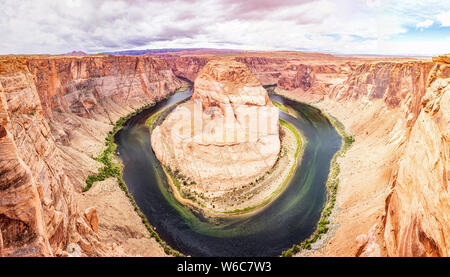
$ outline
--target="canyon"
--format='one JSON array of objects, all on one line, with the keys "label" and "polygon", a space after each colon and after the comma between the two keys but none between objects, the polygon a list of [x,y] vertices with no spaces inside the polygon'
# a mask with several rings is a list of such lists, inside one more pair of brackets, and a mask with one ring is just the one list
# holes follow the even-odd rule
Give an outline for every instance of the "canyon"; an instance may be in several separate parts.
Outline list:
[{"label": "canyon", "polygon": [[[88,192],[82,192],[87,176],[97,171],[101,164],[94,158],[103,151],[105,138],[117,120],[139,108],[160,100],[184,85],[185,78],[193,82],[202,75],[208,62],[222,55],[214,53],[191,53],[175,52],[137,56],[84,55],[80,56],[1,56],[0,64],[0,256],[164,256],[164,250],[150,235],[115,179],[111,178],[94,184]],[[449,126],[450,114],[449,100],[450,56],[443,56],[427,59],[384,57],[342,57],[316,53],[248,51],[244,53],[229,53],[236,61],[246,65],[261,85],[275,87],[274,92],[316,106],[342,123],[355,140],[344,156],[337,158],[340,168],[336,205],[331,216],[332,227],[323,239],[298,255],[307,256],[449,256],[450,210],[448,187],[450,162]],[[196,96],[206,107],[213,102],[201,91]]]}]

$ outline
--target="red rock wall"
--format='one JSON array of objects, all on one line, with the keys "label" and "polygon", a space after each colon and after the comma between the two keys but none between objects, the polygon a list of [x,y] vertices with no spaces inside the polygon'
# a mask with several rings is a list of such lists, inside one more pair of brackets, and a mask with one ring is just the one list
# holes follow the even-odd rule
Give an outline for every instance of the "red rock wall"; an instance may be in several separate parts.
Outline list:
[{"label": "red rock wall", "polygon": [[27,64],[29,70],[36,78],[36,86],[43,108],[45,116],[51,117],[54,110],[61,112],[70,112],[83,117],[93,117],[92,113],[97,114],[105,113],[98,105],[102,99],[108,98],[122,105],[133,106],[139,106],[143,105],[142,101],[148,102],[165,96],[168,91],[173,91],[181,85],[180,81],[174,77],[170,69],[163,60],[142,56],[83,56],[85,57],[55,58],[36,58],[28,59]]},{"label": "red rock wall", "polygon": [[1,176],[0,181],[0,227],[3,239],[3,255],[10,256],[44,256],[56,254],[57,250],[68,242],[68,234],[74,232],[74,218],[77,212],[72,199],[73,188],[70,182],[63,173],[59,165],[61,161],[49,127],[44,118],[43,113],[32,75],[28,72],[24,60],[13,60],[8,62],[2,62],[0,74],[1,102],[0,110],[1,126],[0,150],[1,154],[0,167]]},{"label": "red rock wall", "polygon": [[[84,255],[101,255],[101,248],[94,228],[89,222],[95,221],[78,212],[73,181],[83,182],[87,173],[75,158],[62,153],[62,144],[68,145],[75,151],[84,152],[84,146],[74,141],[70,131],[87,136],[95,132],[95,122],[107,122],[106,126],[128,111],[163,97],[183,84],[174,76],[164,61],[147,57],[130,57],[96,56],[74,57],[34,56],[0,58],[0,250],[2,256],[41,256],[68,255],[65,251],[68,244],[74,242],[80,246]],[[71,124],[78,118],[86,118],[90,121]],[[80,170],[83,174],[71,175],[72,171]],[[119,114],[114,113],[114,109],[124,108]],[[65,139],[61,139],[61,133],[68,134]],[[102,137],[96,139],[102,144],[104,133]]]},{"label": "red rock wall", "polygon": [[434,67],[429,77],[429,82],[426,89],[426,94],[422,97],[423,88],[418,91],[416,97],[420,98],[420,107],[413,107],[413,112],[419,111],[406,143],[404,150],[394,169],[389,185],[390,192],[386,200],[386,213],[383,218],[384,238],[388,255],[393,256],[450,256],[450,244],[448,240],[450,236],[450,197],[448,189],[450,162],[450,77],[448,64],[438,63]]},{"label": "red rock wall", "polygon": [[333,87],[327,97],[339,102],[369,103],[382,100],[385,104],[381,110],[375,112],[374,116],[384,115],[384,109],[397,110],[404,116],[398,117],[396,125],[386,129],[386,136],[393,137],[394,133],[401,134],[400,143],[392,155],[395,159],[391,176],[385,187],[388,191],[385,203],[385,213],[381,220],[381,237],[379,243],[385,247],[388,256],[449,256],[450,247],[448,240],[450,233],[450,199],[448,191],[450,146],[449,142],[450,118],[449,93],[450,86],[449,77],[449,68],[444,59],[434,59],[434,62],[419,61],[409,62],[372,62],[359,65],[344,82]]},{"label": "red rock wall", "polygon": [[[240,56],[236,56],[235,59],[240,62],[245,63],[256,77],[260,81],[262,85],[270,85],[277,84],[278,79],[289,60],[290,59],[268,57],[248,56],[250,57]],[[216,57],[211,55],[201,55],[199,56],[188,56],[174,57],[162,56],[163,59],[166,60],[175,75],[182,77],[194,82],[199,72],[208,61]]]},{"label": "red rock wall", "polygon": [[383,99],[389,108],[398,107],[401,102],[412,97],[410,105],[411,111],[417,112],[420,105],[420,101],[424,95],[428,76],[433,66],[433,62],[416,62],[387,62],[365,63],[360,65],[352,72],[344,83],[334,87],[329,96],[339,101],[354,99],[359,99],[364,97],[369,100],[376,99]]}]

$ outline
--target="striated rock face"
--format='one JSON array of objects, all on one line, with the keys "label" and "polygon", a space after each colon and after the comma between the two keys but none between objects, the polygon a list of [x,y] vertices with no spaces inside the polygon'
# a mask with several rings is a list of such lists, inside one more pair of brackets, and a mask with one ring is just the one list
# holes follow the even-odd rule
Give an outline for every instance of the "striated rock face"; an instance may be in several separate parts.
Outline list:
[{"label": "striated rock face", "polygon": [[121,117],[142,106],[162,98],[182,85],[181,81],[175,77],[163,60],[147,57],[119,56],[84,56],[82,57],[62,57],[32,58],[27,60],[28,69],[35,77],[36,88],[44,111],[44,116],[48,119],[51,130],[56,140],[63,150],[64,166],[66,173],[79,191],[84,185],[84,181],[88,174],[92,173],[92,168],[96,168],[95,163],[90,157],[97,155],[104,138],[111,128],[111,124]]},{"label": "striated rock face", "polygon": [[200,71],[208,62],[213,57],[208,56],[190,57],[192,56],[182,57],[169,57],[165,56],[164,58],[176,76],[179,76],[189,80],[189,81],[194,82],[197,76]]},{"label": "striated rock face", "polygon": [[[292,71],[298,71],[291,64],[299,65],[303,63],[312,64],[318,63],[325,64],[317,67],[319,74],[326,73],[328,67],[335,67],[334,63],[328,64],[324,61],[332,60],[333,61],[341,59],[329,55],[314,53],[290,53],[276,52],[272,53],[268,52],[241,54],[231,52],[227,55],[231,55],[236,61],[245,63],[262,85],[276,85],[281,77],[285,80],[281,83],[286,83],[291,81]],[[162,58],[168,63],[174,74],[194,82],[200,71],[207,62],[213,59],[220,58],[220,56],[210,55],[198,53],[197,55],[184,55],[180,53],[172,53],[168,54],[154,54],[149,56],[156,56]],[[292,90],[297,87],[291,86],[283,86],[283,89]],[[345,60],[337,63],[339,64],[348,61]],[[331,73],[336,73],[333,69]],[[283,77],[286,73],[289,75]]]},{"label": "striated rock face", "polygon": [[[334,248],[342,248],[362,256],[384,255],[395,256],[448,256],[449,252],[448,239],[450,232],[449,218],[448,169],[449,146],[448,141],[449,120],[448,97],[448,66],[443,58],[431,61],[408,61],[372,62],[359,65],[345,81],[332,87],[326,100],[320,107],[331,109],[330,113],[339,117],[356,140],[351,149],[341,161],[341,184],[337,202],[339,207],[345,211],[345,215],[339,215],[338,223],[340,226],[330,244],[334,244]],[[341,246],[350,237],[354,237],[354,247]]]},{"label": "striated rock face", "polygon": [[51,118],[54,112],[72,113],[85,118],[93,118],[109,122],[110,118],[108,105],[118,104],[132,107],[143,106],[142,100],[147,103],[164,97],[168,91],[173,91],[182,84],[176,79],[164,61],[148,57],[114,56],[88,56],[86,57],[54,58],[32,58],[28,60],[28,67],[30,71],[36,78],[36,86],[42,103],[45,116]]},{"label": "striated rock face", "polygon": [[152,147],[159,160],[174,171],[179,170],[182,174],[191,178],[196,182],[207,186],[209,191],[219,191],[249,183],[269,170],[277,160],[280,149],[278,118],[278,110],[272,106],[266,91],[245,64],[229,59],[211,60],[200,72],[195,82],[192,100],[178,107],[171,113],[167,117],[161,125],[156,127],[152,133]]},{"label": "striated rock face", "polygon": [[314,63],[308,64],[296,62],[291,62],[284,68],[280,77],[277,82],[277,87],[284,90],[290,91],[298,97],[307,101],[312,101],[323,100],[329,93],[331,87],[342,82],[352,71],[356,67],[355,63],[348,62],[344,63],[340,62],[328,63]]},{"label": "striated rock face", "polygon": [[42,56],[16,57],[0,57],[0,234],[0,254],[6,256],[65,256],[70,254],[65,251],[68,245],[81,249],[80,255],[105,255],[104,248],[97,233],[99,227],[96,208],[89,208],[83,216],[78,210],[75,194],[83,188],[86,176],[97,170],[99,164],[91,158],[102,150],[104,137],[112,127],[111,123],[136,108],[161,98],[182,85],[163,61],[146,57],[76,56]]},{"label": "striated rock face", "polygon": [[425,93],[427,78],[433,66],[433,62],[421,62],[415,61],[413,62],[387,62],[367,63],[360,65],[355,69],[344,83],[336,85],[330,93],[330,97],[340,101],[346,101],[352,99],[359,99],[364,98],[368,100],[383,99],[388,108],[398,107],[402,103],[408,102],[409,109],[417,115],[420,105],[420,101]]},{"label": "striated rock face", "polygon": [[[2,254],[6,256],[39,256],[60,255],[65,246],[78,231],[74,221],[79,217],[77,207],[73,200],[74,192],[72,185],[61,165],[60,151],[57,147],[48,125],[44,117],[32,74],[27,69],[25,61],[21,59],[17,60],[4,61],[0,62],[0,157],[0,228],[2,235],[3,245]],[[85,234],[85,239],[91,243],[97,242],[97,237],[88,230]]]},{"label": "striated rock face", "polygon": [[[397,163],[390,180],[390,187],[391,191],[386,200],[386,213],[384,217],[384,238],[388,255],[393,256],[450,256],[450,245],[448,240],[450,233],[450,196],[448,188],[450,177],[450,83],[449,65],[444,64],[436,64],[430,75],[430,83],[421,102],[420,111],[407,140],[403,153]],[[448,60],[442,59],[437,61],[449,62]]]},{"label": "striated rock face", "polygon": [[[95,185],[87,198],[79,193],[87,175],[96,171],[99,164],[91,158],[102,150],[105,135],[112,129],[111,123],[136,108],[166,96],[181,85],[175,74],[195,82],[193,100],[183,104],[166,117],[165,121],[153,131],[152,146],[162,162],[219,192],[254,180],[273,165],[279,152],[278,128],[266,132],[254,131],[251,119],[253,114],[261,114],[272,105],[260,85],[275,84],[291,96],[303,100],[324,100],[318,105],[344,123],[349,133],[355,136],[356,142],[341,161],[341,181],[336,203],[341,210],[334,212],[339,226],[325,253],[337,255],[449,256],[450,213],[448,187],[449,173],[449,81],[450,75],[449,56],[434,57],[432,61],[384,58],[380,61],[315,55],[308,57],[286,53],[278,54],[234,54],[235,61],[216,61],[214,55],[183,56],[165,55],[163,60],[145,56],[52,56],[0,57],[0,256],[130,255],[126,248],[136,249],[133,255],[160,255],[155,245],[146,238],[148,234],[121,191],[112,179]],[[76,198],[81,199],[83,212],[79,212]],[[142,252],[138,250],[141,245],[153,249]],[[202,112],[195,118],[195,107]],[[131,219],[122,225],[123,218]]]}]

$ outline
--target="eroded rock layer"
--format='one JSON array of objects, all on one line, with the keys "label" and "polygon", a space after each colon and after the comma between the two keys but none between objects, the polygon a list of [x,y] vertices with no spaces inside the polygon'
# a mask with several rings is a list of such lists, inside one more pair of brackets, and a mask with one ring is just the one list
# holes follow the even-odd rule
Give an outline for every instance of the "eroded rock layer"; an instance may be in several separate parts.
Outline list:
[{"label": "eroded rock layer", "polygon": [[[339,226],[325,251],[326,255],[347,255],[351,252],[357,255],[366,256],[388,255],[393,256],[449,256],[448,238],[450,233],[448,180],[449,156],[448,132],[450,128],[448,102],[448,66],[443,58],[432,61],[388,61],[364,63],[358,66],[345,81],[332,87],[326,100],[318,105],[341,120],[349,132],[355,136],[356,141],[345,157],[340,159],[341,165],[341,183],[337,201],[339,207],[343,212],[336,215]],[[357,244],[345,244],[341,242],[353,236]]]},{"label": "eroded rock layer", "polygon": [[390,179],[390,192],[386,200],[386,212],[383,219],[384,232],[383,236],[386,244],[387,254],[391,256],[450,256],[450,196],[448,188],[450,177],[450,76],[448,60],[441,59],[434,67],[430,75],[426,93],[421,99],[419,112],[404,147],[404,151],[397,162]]},{"label": "eroded rock layer", "polygon": [[[0,256],[108,255],[110,248],[100,242],[105,231],[98,223],[97,211],[93,208],[80,212],[76,200],[78,191],[84,186],[87,175],[96,171],[100,164],[92,159],[103,149],[105,135],[112,129],[111,123],[136,108],[161,98],[182,85],[163,61],[146,57],[86,56],[82,57],[42,56],[16,57],[0,57],[0,232]],[[93,201],[87,205],[97,205]],[[117,225],[112,228],[123,228]]]},{"label": "eroded rock layer", "polygon": [[[2,255],[9,256],[40,256],[59,255],[66,245],[75,239],[81,232],[85,244],[99,246],[98,238],[80,214],[74,201],[74,189],[63,168],[60,152],[51,133],[50,128],[45,119],[32,74],[28,71],[25,60],[17,60],[1,61],[0,66],[0,103],[0,153],[1,157],[0,164],[0,226],[3,243]],[[83,225],[88,228],[82,229]]]},{"label": "eroded rock layer", "polygon": [[219,191],[228,190],[251,182],[272,168],[278,157],[280,146],[278,118],[278,110],[272,106],[266,91],[250,71],[245,64],[230,59],[210,60],[200,72],[195,82],[192,100],[179,106],[171,113],[167,117],[161,125],[156,127],[152,133],[152,146],[159,160],[174,171],[178,170],[196,182],[206,187],[208,191]]}]

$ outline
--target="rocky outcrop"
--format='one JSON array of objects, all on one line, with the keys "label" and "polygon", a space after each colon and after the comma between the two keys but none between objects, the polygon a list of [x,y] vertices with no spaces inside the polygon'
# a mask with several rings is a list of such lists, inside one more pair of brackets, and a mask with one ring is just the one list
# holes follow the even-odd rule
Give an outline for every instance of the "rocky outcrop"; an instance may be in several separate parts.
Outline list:
[{"label": "rocky outcrop", "polygon": [[416,61],[412,62],[387,62],[365,63],[359,66],[353,71],[344,83],[336,85],[330,93],[329,96],[339,101],[346,101],[352,99],[361,99],[363,98],[368,100],[383,99],[388,108],[392,108],[399,107],[401,103],[407,103],[409,110],[417,115],[420,108],[421,100],[425,93],[428,76],[433,66],[433,62],[425,62]]},{"label": "rocky outcrop", "polygon": [[277,88],[291,92],[305,101],[315,101],[322,100],[329,94],[331,87],[344,81],[347,77],[357,65],[356,63],[335,61],[331,63],[323,63],[313,64],[294,62],[289,63],[283,70],[282,73],[277,82]]},{"label": "rocky outcrop", "polygon": [[[76,204],[73,200],[74,194],[73,186],[61,166],[62,162],[59,150],[51,133],[50,128],[45,119],[32,74],[28,70],[24,59],[12,59],[0,62],[0,121],[1,125],[0,150],[1,155],[0,166],[0,228],[2,235],[3,245],[2,254],[6,256],[38,256],[63,255],[63,251],[72,238],[78,231],[75,221],[80,218],[78,212]],[[96,237],[91,230],[87,230],[85,234],[86,242],[95,243]]]},{"label": "rocky outcrop", "polygon": [[178,170],[184,175],[204,186],[210,191],[223,191],[250,183],[270,169],[277,160],[280,149],[280,142],[278,130],[278,110],[272,106],[266,91],[245,64],[229,59],[211,60],[200,72],[195,82],[192,100],[178,107],[171,113],[167,117],[161,125],[156,127],[152,133],[152,147],[159,160],[174,171]]},{"label": "rocky outcrop", "polygon": [[75,196],[84,184],[86,176],[97,169],[99,164],[91,158],[102,150],[104,137],[112,127],[111,123],[136,108],[164,97],[181,85],[181,81],[177,79],[163,61],[147,57],[76,56],[37,56],[19,57],[0,57],[0,226],[1,234],[0,253],[5,256],[65,256],[70,254],[65,250],[68,245],[81,249],[80,255],[104,255],[103,247],[99,241],[96,210],[91,208],[84,214],[79,212]]},{"label": "rocky outcrop", "polygon": [[35,77],[36,88],[44,111],[44,115],[48,120],[52,133],[63,151],[65,171],[79,191],[84,185],[84,181],[88,174],[93,173],[91,169],[98,167],[90,157],[98,155],[104,138],[111,128],[111,124],[123,116],[138,108],[162,98],[182,85],[181,81],[175,77],[165,62],[159,59],[147,57],[117,56],[99,56],[65,57],[33,57],[27,60],[27,66],[29,70]]},{"label": "rocky outcrop", "polygon": [[403,152],[391,176],[390,185],[391,191],[386,200],[386,213],[383,219],[384,229],[384,238],[388,255],[393,256],[450,256],[450,248],[449,238],[450,230],[450,198],[448,187],[450,175],[450,76],[446,59],[434,59],[439,63],[435,65],[430,75],[430,83],[426,90],[426,94],[421,99],[420,111],[412,127]]},{"label": "rocky outcrop", "polygon": [[[356,142],[341,161],[341,177],[342,183],[337,202],[340,209],[345,210],[345,215],[339,216],[337,235],[330,243],[347,249],[359,256],[375,256],[379,255],[400,256],[448,256],[448,235],[450,231],[448,215],[448,150],[449,110],[446,106],[448,94],[448,67],[445,63],[445,57],[431,61],[417,60],[370,62],[359,65],[348,77],[345,81],[332,87],[325,101],[320,106],[339,118],[356,138]],[[355,236],[355,246],[346,248],[339,239],[346,239]],[[351,166],[359,166],[361,170],[353,170]],[[351,235],[354,229],[358,233]],[[376,224],[376,228],[368,229]]]},{"label": "rocky outcrop", "polygon": [[[145,236],[145,228],[136,228],[140,221],[125,197],[120,207],[111,208],[111,199],[99,200],[114,183],[111,179],[83,200],[83,212],[79,212],[74,196],[83,187],[86,176],[96,170],[99,164],[91,158],[102,150],[103,140],[117,119],[138,107],[164,97],[182,84],[174,75],[196,81],[193,101],[180,106],[186,110],[194,109],[195,102],[202,108],[201,120],[207,128],[198,141],[194,136],[173,137],[168,130],[180,125],[181,112],[176,110],[152,133],[173,140],[171,145],[161,139],[159,145],[152,145],[162,161],[175,169],[185,168],[185,174],[206,183],[223,185],[211,188],[219,191],[226,186],[247,182],[271,166],[278,152],[276,147],[275,132],[262,136],[251,131],[250,125],[240,120],[246,109],[262,109],[271,105],[259,84],[276,84],[290,96],[305,100],[323,100],[319,106],[339,118],[357,140],[341,162],[341,181],[336,204],[343,210],[337,213],[339,228],[326,251],[335,255],[449,256],[449,198],[448,194],[449,164],[449,56],[434,57],[432,61],[390,58],[374,60],[315,55],[305,56],[288,53],[265,54],[261,53],[233,54],[237,62],[231,71],[217,62],[206,65],[215,55],[166,55],[160,59],[144,56],[56,56],[0,57],[0,256],[109,255],[128,252],[114,243],[137,236],[126,245],[145,245],[156,247]],[[236,129],[244,137],[253,133],[258,140],[249,145],[239,136],[216,136],[228,127],[217,122],[226,118],[241,126]],[[128,225],[121,226],[119,212],[127,208]],[[119,189],[109,196],[115,199],[123,196]],[[160,252],[153,250],[141,253],[156,255]],[[105,252],[105,244],[111,244],[110,252]],[[222,157],[219,168],[216,156]],[[90,208],[96,201],[103,204]]]}]

